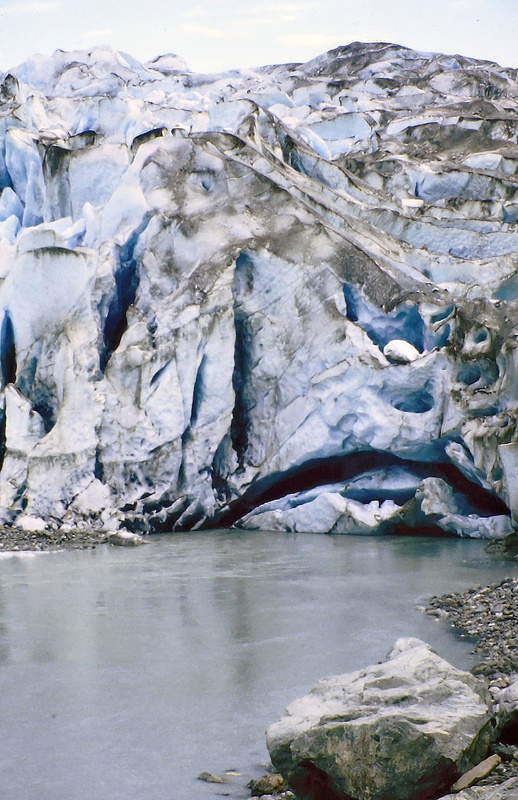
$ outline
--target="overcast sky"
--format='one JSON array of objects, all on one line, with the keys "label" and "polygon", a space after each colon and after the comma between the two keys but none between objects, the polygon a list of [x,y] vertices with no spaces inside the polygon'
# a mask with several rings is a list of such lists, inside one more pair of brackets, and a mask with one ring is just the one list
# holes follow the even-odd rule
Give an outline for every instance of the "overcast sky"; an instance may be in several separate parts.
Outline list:
[{"label": "overcast sky", "polygon": [[503,65],[518,67],[518,0],[306,0],[289,2],[270,0],[98,0],[0,0],[0,69],[5,70],[16,65],[33,53],[51,54],[55,49],[89,49],[96,44],[109,44],[144,61],[169,51],[183,56],[191,69],[198,71],[219,71],[225,69],[291,61],[303,61],[333,47],[355,41],[390,41],[419,49],[463,54],[497,61]]}]

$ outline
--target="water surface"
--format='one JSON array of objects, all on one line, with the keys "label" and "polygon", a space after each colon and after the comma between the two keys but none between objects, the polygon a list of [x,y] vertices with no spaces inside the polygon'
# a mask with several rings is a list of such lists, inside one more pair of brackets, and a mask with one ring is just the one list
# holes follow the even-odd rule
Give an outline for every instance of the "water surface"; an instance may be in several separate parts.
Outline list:
[{"label": "water surface", "polygon": [[[496,561],[485,554],[482,542],[446,538],[332,537],[324,535],[225,531],[157,537],[144,548],[99,547],[93,550],[0,558],[0,800],[202,800],[224,796],[247,798],[246,781],[265,772],[261,765],[268,761],[263,732],[288,702],[306,692],[321,676],[354,670],[382,659],[397,637],[410,634],[424,639],[460,668],[474,664],[470,644],[453,636],[446,624],[432,621],[415,608],[431,595],[518,575],[518,564]],[[204,770],[220,774],[232,769],[241,773],[224,786],[199,782],[195,777]]]}]

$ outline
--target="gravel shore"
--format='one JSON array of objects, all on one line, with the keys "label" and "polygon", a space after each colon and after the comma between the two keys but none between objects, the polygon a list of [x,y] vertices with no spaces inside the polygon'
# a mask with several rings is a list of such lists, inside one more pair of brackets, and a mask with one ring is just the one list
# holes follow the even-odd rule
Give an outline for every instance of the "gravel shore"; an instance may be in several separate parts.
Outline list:
[{"label": "gravel shore", "polygon": [[87,549],[106,542],[107,538],[106,534],[93,531],[80,531],[76,530],[64,532],[60,531],[30,532],[19,529],[0,527],[0,553],[26,551],[42,552],[47,551],[54,551],[64,549]]},{"label": "gravel shore", "polygon": [[475,640],[474,652],[481,654],[481,661],[472,670],[475,674],[484,675],[492,682],[497,680],[508,684],[508,676],[518,671],[518,579],[506,578],[499,583],[485,587],[477,586],[469,589],[463,593],[454,593],[431,598],[425,611],[431,616],[447,618],[456,631]]},{"label": "gravel shore", "polygon": [[[470,671],[487,679],[491,695],[496,698],[500,690],[516,679],[518,671],[518,579],[506,578],[499,582],[486,587],[476,586],[462,593],[454,593],[431,598],[425,611],[431,616],[447,620],[460,635],[471,637],[475,643],[474,652],[480,654],[481,660]],[[493,752],[499,755],[502,761],[490,775],[480,781],[478,785],[494,786],[512,778],[518,777],[518,746],[513,742],[496,742],[492,747]]]}]

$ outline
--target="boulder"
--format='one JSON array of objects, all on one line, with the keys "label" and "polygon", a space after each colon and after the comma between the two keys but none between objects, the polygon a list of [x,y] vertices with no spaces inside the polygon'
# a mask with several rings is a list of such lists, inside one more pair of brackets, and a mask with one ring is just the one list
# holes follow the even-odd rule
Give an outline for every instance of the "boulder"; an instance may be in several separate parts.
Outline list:
[{"label": "boulder", "polygon": [[406,364],[413,362],[420,356],[419,351],[410,343],[404,340],[399,339],[395,339],[388,342],[383,349],[383,353],[387,359],[395,363]]},{"label": "boulder", "polygon": [[498,696],[498,700],[496,708],[498,724],[499,729],[503,732],[505,738],[514,732],[514,744],[518,743],[518,677],[515,681],[501,691]]},{"label": "boulder", "polygon": [[323,796],[339,800],[423,800],[439,797],[461,775],[484,758],[490,745],[492,728],[489,706],[482,685],[469,673],[458,670],[436,654],[426,643],[414,638],[404,638],[397,641],[384,662],[352,673],[323,679],[304,697],[290,704],[279,721],[270,726],[267,732],[267,744],[273,764],[302,800],[322,800]]}]

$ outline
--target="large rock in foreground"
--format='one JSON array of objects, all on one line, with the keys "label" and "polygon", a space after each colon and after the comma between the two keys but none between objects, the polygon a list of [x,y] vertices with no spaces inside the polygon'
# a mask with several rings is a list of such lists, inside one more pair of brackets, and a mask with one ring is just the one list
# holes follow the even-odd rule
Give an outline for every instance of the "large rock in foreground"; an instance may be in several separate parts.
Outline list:
[{"label": "large rock in foreground", "polygon": [[397,640],[385,662],[350,674],[331,677],[320,681],[308,695],[290,704],[281,719],[267,730],[267,743],[274,766],[282,773],[303,800],[321,800],[324,794],[335,800],[410,800],[436,798],[446,791],[458,776],[475,764],[486,754],[491,738],[491,725],[488,705],[478,682],[471,674],[458,670],[441,658],[425,642],[412,638]]}]

